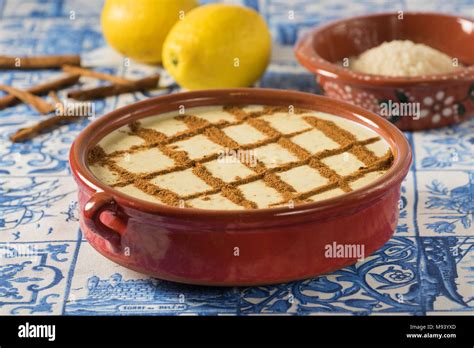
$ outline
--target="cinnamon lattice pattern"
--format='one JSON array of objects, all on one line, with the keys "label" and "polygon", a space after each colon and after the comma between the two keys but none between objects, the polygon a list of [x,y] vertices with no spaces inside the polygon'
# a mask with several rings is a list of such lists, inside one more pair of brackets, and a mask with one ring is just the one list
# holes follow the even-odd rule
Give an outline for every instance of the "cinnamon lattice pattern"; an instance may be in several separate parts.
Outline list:
[{"label": "cinnamon lattice pattern", "polygon": [[[124,146],[119,146],[106,153],[100,145],[96,145],[89,153],[88,163],[98,178],[105,169],[115,178],[109,184],[123,192],[133,195],[138,192],[145,193],[150,200],[174,206],[195,207],[205,207],[208,200],[230,200],[230,209],[251,209],[310,202],[321,198],[352,191],[351,183],[380,174],[391,166],[394,157],[389,149],[381,156],[377,156],[368,146],[382,140],[377,135],[359,141],[355,135],[330,120],[315,116],[311,110],[294,109],[290,115],[287,108],[267,106],[258,111],[236,106],[226,106],[222,109],[231,117],[223,117],[216,122],[191,114],[180,115],[161,123],[162,128],[149,126],[146,119],[129,124],[127,132],[131,141]],[[286,129],[271,117],[278,113],[283,113],[290,118],[292,127]],[[222,163],[223,149],[237,153],[255,154],[250,156],[233,156],[234,161]],[[174,134],[167,134],[166,121],[175,127],[177,120],[183,129]],[[321,139],[321,142],[304,142],[309,139]],[[278,161],[271,160],[274,153],[278,153]],[[291,182],[291,177],[302,179]],[[149,162],[150,156],[157,161]],[[143,168],[146,172],[136,172]]]}]

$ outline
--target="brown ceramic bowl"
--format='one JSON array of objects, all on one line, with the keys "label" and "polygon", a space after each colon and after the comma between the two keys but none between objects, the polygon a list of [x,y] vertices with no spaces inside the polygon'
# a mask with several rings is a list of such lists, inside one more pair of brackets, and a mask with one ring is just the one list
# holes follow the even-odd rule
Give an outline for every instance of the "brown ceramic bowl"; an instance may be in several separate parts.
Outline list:
[{"label": "brown ceramic bowl", "polygon": [[[227,89],[198,91],[174,94],[148,99],[111,112],[90,124],[76,139],[71,148],[70,161],[72,172],[79,188],[80,227],[91,245],[108,258],[126,267],[163,279],[186,283],[216,285],[250,285],[276,283],[305,278],[332,271],[358,261],[353,257],[325,258],[325,246],[335,243],[339,245],[364,245],[365,255],[369,255],[382,246],[392,235],[397,224],[401,181],[407,174],[411,161],[411,151],[407,140],[397,128],[382,118],[364,109],[332,99],[300,92],[263,89]],[[295,206],[249,210],[208,210],[174,207],[145,201],[126,195],[99,181],[89,169],[86,161],[89,150],[111,131],[144,117],[178,109],[182,104],[186,107],[229,104],[236,105],[256,104],[300,107],[334,114],[368,127],[387,140],[394,156],[392,167],[380,178],[362,188],[335,198]]]},{"label": "brown ceramic bowl", "polygon": [[[399,13],[383,13],[340,20],[312,30],[302,37],[295,46],[295,54],[300,63],[317,76],[317,80],[326,95],[349,102],[380,114],[380,105],[389,101],[400,103],[420,103],[420,117],[388,115],[386,116],[402,130],[417,130],[435,128],[450,125],[471,117],[474,113],[474,23],[472,19],[449,15],[433,13],[414,13],[404,12],[402,20],[398,19]],[[343,59],[357,56],[366,50],[391,40],[407,40],[428,45],[458,59],[466,68],[452,73],[410,77],[392,77],[354,72],[339,65]]]}]

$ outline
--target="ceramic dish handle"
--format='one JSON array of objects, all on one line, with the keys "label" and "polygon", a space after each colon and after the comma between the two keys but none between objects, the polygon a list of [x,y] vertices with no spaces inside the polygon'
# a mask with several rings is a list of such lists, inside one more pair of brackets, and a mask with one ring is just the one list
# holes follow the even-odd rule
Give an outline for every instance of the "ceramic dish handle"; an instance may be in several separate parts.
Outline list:
[{"label": "ceramic dish handle", "polygon": [[105,225],[100,219],[101,212],[110,211],[117,215],[117,205],[114,199],[104,192],[95,192],[90,198],[85,205],[83,211],[84,221],[87,227],[94,233],[107,241],[115,253],[119,253],[122,249],[121,242],[121,233]]}]

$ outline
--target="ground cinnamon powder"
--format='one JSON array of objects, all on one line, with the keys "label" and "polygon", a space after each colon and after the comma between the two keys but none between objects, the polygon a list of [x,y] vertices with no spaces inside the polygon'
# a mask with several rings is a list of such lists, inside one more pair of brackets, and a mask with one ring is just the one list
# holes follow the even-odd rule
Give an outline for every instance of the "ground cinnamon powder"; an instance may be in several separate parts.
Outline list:
[{"label": "ground cinnamon powder", "polygon": [[[145,140],[145,144],[132,146],[129,150],[121,150],[108,154],[97,144],[88,153],[88,164],[105,166],[119,177],[118,182],[111,186],[120,187],[132,184],[147,194],[155,197],[165,204],[179,207],[187,200],[200,197],[204,200],[210,200],[209,195],[219,193],[234,203],[248,209],[257,209],[257,204],[246,199],[238,186],[247,183],[260,180],[280,193],[284,200],[272,205],[280,205],[292,202],[296,204],[305,202],[313,195],[340,187],[345,192],[352,192],[349,183],[372,171],[388,170],[393,162],[393,154],[389,151],[381,159],[364,146],[377,141],[381,138],[375,137],[360,141],[351,133],[341,128],[331,121],[320,119],[314,116],[302,116],[309,125],[307,130],[284,134],[273,128],[269,122],[259,117],[277,112],[289,112],[288,108],[276,106],[265,106],[262,111],[247,112],[240,106],[225,106],[224,110],[235,116],[236,122],[221,121],[213,124],[194,115],[179,115],[174,119],[182,120],[189,129],[170,137],[153,129],[144,128],[138,121],[129,124],[130,135],[138,136]],[[185,151],[178,150],[174,142],[190,138],[198,134],[202,134],[212,141],[228,149],[245,150],[254,149],[270,143],[277,143],[296,156],[299,160],[268,169],[258,158],[255,163],[241,162],[256,173],[245,178],[236,177],[235,182],[227,183],[214,176],[203,164],[218,158],[219,154],[215,154],[196,160],[191,160]],[[128,171],[115,164],[115,158],[150,148],[157,148],[164,154],[173,159],[175,166],[154,172],[137,174]],[[194,174],[209,185],[211,189],[206,191],[183,196],[152,184],[149,180],[160,175],[183,170],[191,168]],[[318,171],[321,175],[329,180],[328,184],[306,192],[298,192],[289,184],[285,182],[276,174],[305,164]],[[315,127],[341,146],[336,149],[326,150],[313,154],[291,141],[291,137],[308,131]],[[350,176],[342,177],[322,162],[321,159],[345,152],[350,152],[366,165]],[[247,123],[266,135],[266,139],[251,144],[241,145],[226,135],[221,129],[236,124]],[[296,114],[304,114],[312,111],[293,107],[291,111]]]}]

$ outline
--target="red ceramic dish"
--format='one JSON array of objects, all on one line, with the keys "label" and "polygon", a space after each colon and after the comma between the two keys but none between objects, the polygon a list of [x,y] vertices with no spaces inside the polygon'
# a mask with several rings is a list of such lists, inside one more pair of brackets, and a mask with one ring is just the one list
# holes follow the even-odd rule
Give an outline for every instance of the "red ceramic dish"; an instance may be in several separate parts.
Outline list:
[{"label": "red ceramic dish", "polygon": [[[77,138],[71,147],[70,160],[72,171],[79,188],[80,226],[91,245],[108,258],[126,267],[163,279],[185,283],[215,285],[253,285],[283,282],[305,278],[329,272],[355,262],[356,258],[325,258],[325,246],[334,243],[364,245],[365,255],[369,255],[382,246],[391,236],[397,224],[400,187],[411,163],[411,150],[403,134],[393,125],[374,114],[355,106],[327,98],[299,92],[264,89],[229,89],[188,92],[153,98],[116,110],[90,124]],[[380,178],[363,188],[344,195],[319,202],[297,205],[292,209],[285,207],[239,211],[225,210],[204,210],[192,208],[180,208],[151,203],[130,197],[96,180],[86,163],[88,151],[105,135],[123,125],[147,116],[178,109],[180,105],[187,107],[226,104],[290,105],[334,114],[365,125],[387,140],[394,156],[392,167]]]},{"label": "red ceramic dish", "polygon": [[[399,13],[386,13],[350,18],[337,21],[313,30],[302,37],[295,46],[295,54],[300,63],[315,74],[326,95],[352,103],[377,113],[380,111],[380,104],[389,100],[399,103],[420,103],[420,118],[406,117],[393,117],[389,118],[402,130],[417,130],[441,127],[456,123],[474,115],[474,23],[472,19],[436,13],[414,13],[404,12],[402,20],[398,19]],[[458,59],[466,68],[454,73],[430,75],[415,77],[391,77],[358,73],[342,67],[340,63],[345,58],[354,57],[371,48],[391,40],[407,40],[428,45]]]}]

